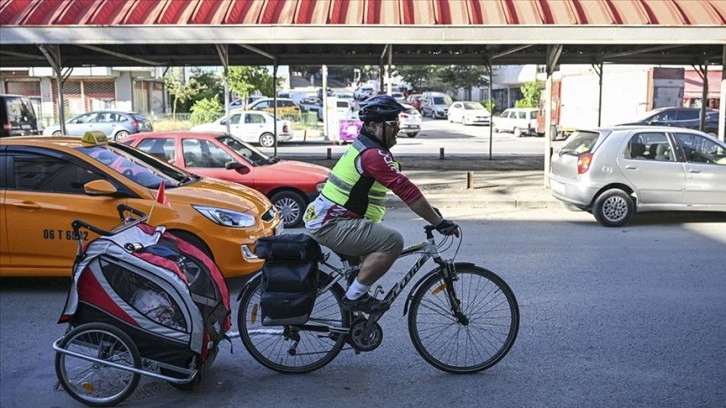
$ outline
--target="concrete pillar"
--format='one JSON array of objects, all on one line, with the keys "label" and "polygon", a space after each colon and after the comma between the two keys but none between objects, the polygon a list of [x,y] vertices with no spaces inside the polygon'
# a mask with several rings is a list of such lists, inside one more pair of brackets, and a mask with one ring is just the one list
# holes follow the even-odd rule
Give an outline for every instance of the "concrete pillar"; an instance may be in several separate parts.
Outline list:
[{"label": "concrete pillar", "polygon": [[120,75],[115,80],[115,89],[116,109],[132,111],[134,109],[133,104],[133,82],[130,71],[122,71]]}]

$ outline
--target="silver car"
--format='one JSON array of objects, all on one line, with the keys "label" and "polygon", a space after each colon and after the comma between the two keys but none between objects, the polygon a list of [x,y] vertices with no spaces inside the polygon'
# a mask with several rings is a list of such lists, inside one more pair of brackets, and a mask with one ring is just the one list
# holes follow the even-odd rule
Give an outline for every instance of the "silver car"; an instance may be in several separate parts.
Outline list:
[{"label": "silver car", "polygon": [[[72,136],[82,136],[89,131],[101,131],[113,140],[121,139],[131,134],[142,132],[154,131],[150,120],[146,117],[136,112],[118,111],[94,111],[78,115],[66,121],[65,126],[67,135]],[[53,125],[44,129],[43,134],[57,136],[62,134],[60,125]]]},{"label": "silver car", "polygon": [[591,130],[580,130],[573,133],[563,147],[553,155],[551,170],[549,177],[552,195],[569,208],[590,211],[601,225],[616,227],[624,225],[635,212],[656,211],[713,211],[726,212],[726,144],[704,133],[683,128],[643,126],[618,126]]}]

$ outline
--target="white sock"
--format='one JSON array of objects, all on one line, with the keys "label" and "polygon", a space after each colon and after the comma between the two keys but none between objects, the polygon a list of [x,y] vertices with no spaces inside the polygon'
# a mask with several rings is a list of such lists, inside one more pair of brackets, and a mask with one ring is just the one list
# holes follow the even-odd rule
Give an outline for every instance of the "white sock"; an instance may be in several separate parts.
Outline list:
[{"label": "white sock", "polygon": [[367,293],[371,285],[364,285],[357,280],[357,277],[350,286],[347,291],[345,295],[348,299],[353,300],[358,299]]}]

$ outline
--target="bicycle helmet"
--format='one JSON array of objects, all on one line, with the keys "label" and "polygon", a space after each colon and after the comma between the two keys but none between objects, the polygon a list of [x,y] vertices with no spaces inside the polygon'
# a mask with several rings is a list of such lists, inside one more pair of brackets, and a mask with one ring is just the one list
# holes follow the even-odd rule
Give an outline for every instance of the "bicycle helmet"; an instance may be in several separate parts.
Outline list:
[{"label": "bicycle helmet", "polygon": [[370,98],[367,100],[361,103],[359,114],[360,120],[366,123],[371,122],[378,122],[386,120],[396,120],[399,114],[406,109],[392,97],[388,95],[379,95]]}]

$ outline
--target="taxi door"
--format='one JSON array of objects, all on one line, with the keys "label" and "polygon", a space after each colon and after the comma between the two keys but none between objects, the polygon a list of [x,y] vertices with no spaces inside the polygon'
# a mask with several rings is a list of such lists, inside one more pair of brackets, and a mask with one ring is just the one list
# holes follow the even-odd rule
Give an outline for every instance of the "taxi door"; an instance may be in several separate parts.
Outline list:
[{"label": "taxi door", "polygon": [[[0,275],[2,275],[2,271],[10,266],[10,259],[8,245],[7,226],[5,204],[5,194],[7,186],[7,176],[8,172],[6,167],[7,163],[6,156],[0,151]],[[6,147],[0,147],[4,151]]]},{"label": "taxi door", "polygon": [[[9,149],[8,184],[3,202],[5,210],[5,227],[7,231],[7,244],[11,267],[2,271],[2,275],[29,276],[70,276],[73,260],[78,245],[72,233],[71,222],[78,219],[107,230],[119,225],[120,220],[116,207],[127,199],[85,195],[83,184],[105,176],[99,169],[84,166],[74,156],[66,156],[62,152],[39,148],[29,149],[16,147]],[[82,236],[85,243],[97,236],[84,229]]]}]

